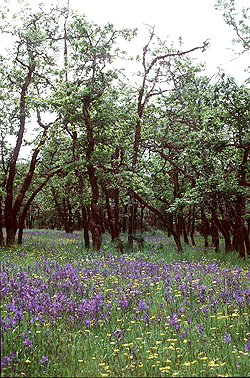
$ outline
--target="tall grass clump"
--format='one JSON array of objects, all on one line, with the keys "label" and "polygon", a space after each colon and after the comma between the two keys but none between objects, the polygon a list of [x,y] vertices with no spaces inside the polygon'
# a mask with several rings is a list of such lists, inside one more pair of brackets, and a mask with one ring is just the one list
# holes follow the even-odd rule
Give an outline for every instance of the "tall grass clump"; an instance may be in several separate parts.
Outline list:
[{"label": "tall grass clump", "polygon": [[196,247],[187,247],[182,255],[178,255],[171,243],[167,245],[166,238],[147,235],[144,251],[136,247],[133,252],[120,253],[107,239],[100,253],[83,250],[80,234],[69,235],[58,232],[26,232],[24,246],[1,250],[1,377],[47,377],[170,376],[196,376],[200,377],[219,376],[250,376],[250,271],[247,261],[233,265],[229,254],[227,259]]}]

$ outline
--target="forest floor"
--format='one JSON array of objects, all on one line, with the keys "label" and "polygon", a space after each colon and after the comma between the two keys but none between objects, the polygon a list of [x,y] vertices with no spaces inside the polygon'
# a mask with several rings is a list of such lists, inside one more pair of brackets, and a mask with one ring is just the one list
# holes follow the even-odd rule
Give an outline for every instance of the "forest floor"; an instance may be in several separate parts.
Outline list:
[{"label": "forest floor", "polygon": [[[158,231],[143,234],[145,242],[143,249],[136,241],[133,252],[126,249],[123,253],[110,240],[109,235],[104,235],[101,252],[85,251],[81,232],[70,234],[53,230],[25,230],[23,245],[1,249],[1,377],[92,377],[187,376],[203,377],[226,376],[250,376],[250,276],[249,261],[239,260],[236,253],[222,253],[216,254],[211,246],[205,250],[201,236],[195,236],[196,246],[184,246],[184,253],[178,253],[171,237],[167,238],[165,233]],[[125,241],[125,234],[120,238]]]}]

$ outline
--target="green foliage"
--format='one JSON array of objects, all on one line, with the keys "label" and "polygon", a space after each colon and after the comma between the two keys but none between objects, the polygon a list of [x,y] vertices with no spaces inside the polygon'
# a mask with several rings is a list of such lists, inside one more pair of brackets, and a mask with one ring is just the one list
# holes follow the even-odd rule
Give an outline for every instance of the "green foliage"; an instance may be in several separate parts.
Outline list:
[{"label": "green foliage", "polygon": [[[234,228],[236,196],[244,196],[243,219],[247,221],[249,205],[249,189],[250,169],[248,151],[250,140],[249,87],[238,86],[233,78],[219,75],[211,79],[202,75],[204,64],[198,64],[187,54],[178,55],[178,49],[169,41],[156,36],[153,29],[149,27],[149,39],[141,58],[135,58],[138,64],[137,76],[138,82],[133,86],[126,84],[126,75],[118,69],[117,58],[130,59],[119,47],[120,40],[129,41],[136,36],[136,29],[117,30],[111,22],[101,27],[85,17],[57,5],[48,14],[41,5],[40,11],[35,14],[27,7],[9,23],[6,10],[3,11],[4,22],[0,29],[15,36],[17,42],[0,60],[0,88],[1,152],[4,165],[0,178],[2,183],[3,204],[6,196],[6,180],[12,153],[5,138],[19,132],[20,120],[20,91],[31,66],[35,63],[35,69],[25,96],[25,109],[26,124],[37,118],[38,122],[37,135],[31,143],[32,147],[40,146],[36,168],[29,188],[24,195],[23,205],[51,171],[60,168],[60,173],[35,197],[32,210],[43,218],[42,225],[47,218],[59,227],[59,210],[55,203],[55,195],[61,205],[66,201],[70,209],[74,225],[78,224],[81,207],[96,203],[107,224],[107,200],[104,189],[108,190],[112,216],[114,216],[114,190],[119,190],[117,209],[120,225],[124,207],[129,201],[128,188],[133,188],[153,211],[160,213],[173,224],[173,231],[178,229],[178,217],[182,216],[191,233],[192,213],[194,218],[193,223],[200,233],[198,218],[202,206],[210,222],[213,205],[217,208],[220,219],[231,216],[230,222]],[[14,198],[22,184],[22,177],[28,172],[28,162],[19,163],[14,185]],[[224,7],[231,23],[236,23],[234,1],[224,1],[218,2],[218,7]],[[244,10],[240,30],[247,43],[247,27],[248,11]],[[45,129],[48,129],[46,137],[41,137]],[[140,125],[139,137],[134,135]],[[132,163],[136,167],[132,174]],[[219,213],[223,207],[227,212]]]},{"label": "green foliage", "polygon": [[250,48],[250,28],[249,24],[250,18],[250,7],[243,7],[240,12],[238,11],[237,4],[234,0],[217,0],[215,8],[220,10],[227,25],[231,26],[234,30],[236,36],[232,41],[232,43],[242,45],[243,49],[241,53],[249,52]]}]

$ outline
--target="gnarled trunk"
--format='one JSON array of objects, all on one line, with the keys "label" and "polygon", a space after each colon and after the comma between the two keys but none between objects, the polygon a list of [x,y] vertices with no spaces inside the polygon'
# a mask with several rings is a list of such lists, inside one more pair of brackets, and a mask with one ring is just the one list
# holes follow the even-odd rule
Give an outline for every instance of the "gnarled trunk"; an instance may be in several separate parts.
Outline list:
[{"label": "gnarled trunk", "polygon": [[32,194],[24,206],[22,213],[19,219],[19,225],[18,240],[18,244],[22,244],[22,240],[23,234],[24,224],[26,216],[32,202],[38,193],[39,193],[49,180],[52,177],[58,172],[59,172],[60,169],[49,173],[45,180],[42,182]]},{"label": "gnarled trunk", "polygon": [[233,232],[233,239],[232,248],[238,251],[239,253],[239,257],[245,258],[245,242],[244,227],[244,223],[243,216],[245,208],[245,199],[242,195],[238,195],[236,196],[235,205],[235,220]]},{"label": "gnarled trunk", "polygon": [[26,114],[26,96],[28,88],[31,82],[32,76],[35,69],[35,65],[34,60],[28,68],[28,72],[26,76],[25,80],[22,86],[20,101],[20,124],[15,147],[10,161],[9,168],[9,173],[6,186],[6,195],[4,211],[5,222],[6,232],[6,245],[9,246],[14,244],[16,231],[17,231],[17,222],[16,217],[17,213],[16,208],[13,215],[13,194],[14,182],[16,171],[16,164],[22,143],[25,128]]},{"label": "gnarled trunk", "polygon": [[115,238],[118,238],[120,234],[120,229],[119,212],[119,190],[120,189],[116,188],[113,190],[114,198],[114,234]]},{"label": "gnarled trunk", "polygon": [[170,223],[169,224],[168,218],[163,215],[160,211],[160,210],[149,204],[136,193],[135,192],[135,196],[138,201],[143,205],[145,206],[154,213],[162,220],[165,225],[169,230],[173,236],[177,247],[177,250],[181,252],[183,251],[180,238],[180,234],[174,230],[174,229]]},{"label": "gnarled trunk", "polygon": [[209,247],[208,240],[209,233],[210,231],[209,222],[206,216],[204,207],[205,206],[201,205],[201,233],[204,237],[204,241],[205,241],[204,247],[207,248]]},{"label": "gnarled trunk", "polygon": [[127,218],[126,217],[128,209],[128,205],[126,203],[124,206],[123,216],[122,227],[122,232],[125,233],[126,231]]},{"label": "gnarled trunk", "polygon": [[3,229],[3,225],[2,210],[2,195],[0,195],[0,247],[4,246],[4,242]]},{"label": "gnarled trunk", "polygon": [[215,252],[219,253],[219,237],[218,228],[217,228],[215,220],[213,215],[212,214],[211,226],[211,230],[212,240],[215,250]]},{"label": "gnarled trunk", "polygon": [[105,195],[106,205],[108,220],[109,231],[111,235],[111,240],[114,241],[116,237],[115,235],[114,226],[112,219],[112,214],[110,202],[110,198],[108,190],[105,185],[102,185],[103,190]]}]

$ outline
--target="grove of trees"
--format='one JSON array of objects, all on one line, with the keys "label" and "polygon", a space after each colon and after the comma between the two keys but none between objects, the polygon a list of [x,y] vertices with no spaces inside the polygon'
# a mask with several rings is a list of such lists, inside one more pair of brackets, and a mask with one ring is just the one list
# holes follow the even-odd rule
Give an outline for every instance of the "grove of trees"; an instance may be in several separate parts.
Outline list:
[{"label": "grove of trees", "polygon": [[[114,242],[122,232],[128,232],[128,244],[133,248],[133,235],[156,226],[174,237],[177,249],[181,251],[185,242],[195,244],[194,234],[198,233],[204,236],[204,246],[208,247],[208,238],[210,234],[215,250],[219,251],[219,234],[223,237],[226,251],[237,250],[240,257],[250,256],[250,90],[248,83],[239,86],[233,77],[217,72],[211,79],[203,74],[204,67],[192,58],[192,51],[204,52],[209,46],[206,41],[185,51],[156,36],[154,27],[148,26],[148,39],[140,54],[133,59],[142,67],[136,74],[137,82],[126,76],[119,62],[131,59],[119,46],[130,41],[136,36],[137,30],[117,29],[110,23],[100,26],[88,21],[85,16],[72,12],[66,7],[55,6],[47,13],[41,4],[39,11],[34,12],[27,7],[11,18],[5,8],[1,9],[1,33],[9,35],[13,42],[4,55],[0,54],[0,141],[1,145],[0,198],[0,246],[12,246],[18,233],[18,243],[22,244],[23,228],[58,228],[70,233],[76,230],[84,230],[85,247],[100,250],[103,232],[108,231]],[[249,9],[242,10],[242,19],[238,22],[233,0],[219,0],[216,7],[223,12],[224,19],[235,31],[235,43],[241,46],[240,54],[250,52]],[[30,157],[26,159],[20,157],[21,148],[28,143],[24,140],[34,124],[36,125]],[[15,138],[14,150],[9,143],[9,135]]]}]

